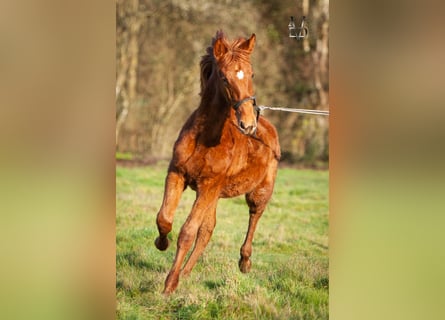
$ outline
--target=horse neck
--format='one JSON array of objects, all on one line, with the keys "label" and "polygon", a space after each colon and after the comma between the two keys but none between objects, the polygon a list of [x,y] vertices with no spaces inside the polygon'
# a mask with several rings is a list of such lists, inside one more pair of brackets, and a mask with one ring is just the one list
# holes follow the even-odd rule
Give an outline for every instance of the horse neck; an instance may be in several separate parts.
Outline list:
[{"label": "horse neck", "polygon": [[231,115],[231,109],[230,104],[225,96],[217,90],[212,91],[214,92],[206,92],[202,97],[198,113],[200,131],[199,140],[205,145],[209,147],[219,144],[221,138],[225,123]]}]

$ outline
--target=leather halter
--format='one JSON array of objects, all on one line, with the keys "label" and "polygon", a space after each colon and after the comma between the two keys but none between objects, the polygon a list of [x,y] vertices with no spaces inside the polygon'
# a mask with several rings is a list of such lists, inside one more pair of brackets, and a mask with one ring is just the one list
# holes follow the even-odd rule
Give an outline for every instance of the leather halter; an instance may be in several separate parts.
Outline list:
[{"label": "leather halter", "polygon": [[255,96],[251,96],[247,97],[234,103],[232,107],[236,112],[240,106],[245,102],[251,100],[253,100],[253,106],[255,110],[257,113],[257,123],[260,113],[260,109],[256,104],[256,100]]}]

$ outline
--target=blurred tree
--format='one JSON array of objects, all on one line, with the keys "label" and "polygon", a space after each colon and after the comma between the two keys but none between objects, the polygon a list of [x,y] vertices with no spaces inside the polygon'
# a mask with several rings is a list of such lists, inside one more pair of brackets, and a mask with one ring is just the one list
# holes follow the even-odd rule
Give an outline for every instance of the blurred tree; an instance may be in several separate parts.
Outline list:
[{"label": "blurred tree", "polygon": [[117,0],[117,28],[116,32],[117,44],[117,64],[116,87],[116,103],[117,107],[116,134],[116,145],[118,145],[120,131],[126,120],[130,109],[137,100],[137,85],[138,79],[137,72],[139,64],[139,36],[140,30],[148,13],[140,10],[139,5],[139,0]]}]

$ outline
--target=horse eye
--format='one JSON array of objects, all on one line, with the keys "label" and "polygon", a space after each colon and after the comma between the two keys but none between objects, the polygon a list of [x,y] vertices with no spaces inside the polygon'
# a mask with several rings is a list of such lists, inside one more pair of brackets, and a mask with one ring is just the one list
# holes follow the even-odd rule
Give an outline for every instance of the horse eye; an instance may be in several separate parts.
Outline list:
[{"label": "horse eye", "polygon": [[254,77],[254,74],[253,72],[251,78],[252,76],[252,80]]}]

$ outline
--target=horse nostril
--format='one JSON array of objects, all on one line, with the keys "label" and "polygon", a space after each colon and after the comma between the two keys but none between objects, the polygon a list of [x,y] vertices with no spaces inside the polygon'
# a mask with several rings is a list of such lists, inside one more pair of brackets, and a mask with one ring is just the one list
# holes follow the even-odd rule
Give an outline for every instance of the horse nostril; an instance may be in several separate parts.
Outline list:
[{"label": "horse nostril", "polygon": [[256,131],[256,126],[249,126],[246,131],[248,135],[253,135]]},{"label": "horse nostril", "polygon": [[243,133],[250,135],[255,133],[256,129],[256,125],[247,125],[242,121],[240,121],[239,124],[240,129],[244,132]]}]

